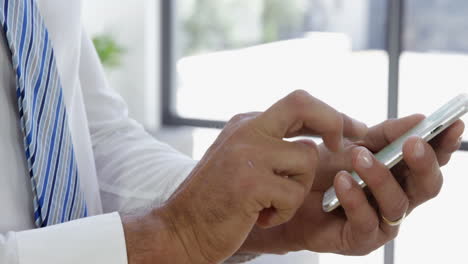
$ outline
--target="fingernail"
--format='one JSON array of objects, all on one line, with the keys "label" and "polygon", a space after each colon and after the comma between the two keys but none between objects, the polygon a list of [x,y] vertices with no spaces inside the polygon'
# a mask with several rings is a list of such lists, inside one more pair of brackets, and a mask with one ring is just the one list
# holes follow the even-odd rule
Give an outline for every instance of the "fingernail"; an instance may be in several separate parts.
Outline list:
[{"label": "fingernail", "polygon": [[363,137],[367,135],[368,130],[368,126],[366,124],[355,119],[352,119],[353,125],[353,126],[358,134],[358,137],[362,138]]},{"label": "fingernail", "polygon": [[352,185],[351,178],[347,172],[340,172],[338,175],[338,184],[340,189],[347,191],[351,189],[352,187]]},{"label": "fingernail", "polygon": [[424,145],[421,139],[419,139],[416,143],[413,150],[414,155],[416,158],[420,158],[424,157],[425,151]]},{"label": "fingernail", "polygon": [[370,153],[367,149],[362,149],[360,153],[358,154],[357,161],[359,166],[365,168],[369,169],[370,168],[373,166],[373,159]]}]

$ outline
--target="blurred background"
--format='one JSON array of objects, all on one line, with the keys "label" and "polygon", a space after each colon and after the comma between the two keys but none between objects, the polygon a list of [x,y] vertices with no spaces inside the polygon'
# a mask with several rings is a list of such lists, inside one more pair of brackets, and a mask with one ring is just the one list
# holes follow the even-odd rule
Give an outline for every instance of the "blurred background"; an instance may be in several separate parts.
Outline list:
[{"label": "blurred background", "polygon": [[[416,112],[429,114],[445,102],[459,93],[468,91],[468,1],[463,0],[227,0],[85,0],[83,6],[83,22],[96,46],[111,84],[127,101],[131,116],[143,124],[154,135],[196,159],[200,158],[219,133],[222,124],[237,112],[262,111],[279,99],[297,89],[303,89],[343,112],[372,125],[389,118],[404,116]],[[273,264],[286,263],[383,263],[442,263],[454,258],[459,263],[466,263],[464,238],[468,237],[468,229],[464,228],[468,213],[459,207],[468,179],[464,162],[468,157],[465,143],[463,149],[455,155],[450,165],[445,168],[445,185],[440,197],[419,209],[404,222],[401,234],[395,242],[365,257],[349,257],[303,252],[280,256],[264,256],[252,262]]]}]

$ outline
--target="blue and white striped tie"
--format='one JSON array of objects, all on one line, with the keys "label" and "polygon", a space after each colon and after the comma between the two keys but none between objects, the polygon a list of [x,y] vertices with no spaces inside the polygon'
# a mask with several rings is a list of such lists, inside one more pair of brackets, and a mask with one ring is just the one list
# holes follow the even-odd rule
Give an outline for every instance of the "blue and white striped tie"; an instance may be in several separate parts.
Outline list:
[{"label": "blue and white striped tie", "polygon": [[80,190],[78,171],[62,93],[62,87],[49,35],[37,6],[35,0],[0,0],[0,22],[3,27],[11,51],[13,66],[17,76],[17,95],[21,127],[24,134],[25,151],[32,187],[34,210],[34,219],[37,226],[42,227],[48,226],[87,216],[87,208],[83,194]]}]

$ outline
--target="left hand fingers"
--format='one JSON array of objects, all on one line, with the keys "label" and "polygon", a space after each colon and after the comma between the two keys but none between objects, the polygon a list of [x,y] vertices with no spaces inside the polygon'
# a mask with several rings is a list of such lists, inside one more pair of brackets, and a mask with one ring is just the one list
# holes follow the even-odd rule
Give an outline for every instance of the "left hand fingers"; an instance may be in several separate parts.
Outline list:
[{"label": "left hand fingers", "polygon": [[[366,183],[376,200],[378,205],[381,216],[384,217],[390,221],[396,221],[402,218],[407,212],[409,205],[408,197],[400,185],[390,171],[380,162],[364,147],[358,147],[353,150],[353,165],[355,170]],[[380,229],[389,237],[393,238],[398,233],[398,227],[393,227],[383,222]]]},{"label": "left hand fingers", "polygon": [[352,235],[345,235],[346,238],[352,237],[352,243],[344,243],[349,246],[341,253],[350,254],[356,254],[360,252],[352,252],[357,248],[365,247],[366,250],[370,244],[371,246],[379,235],[379,217],[374,208],[370,205],[365,193],[346,171],[342,171],[336,175],[334,184],[337,195],[345,212],[349,229],[343,228],[343,231],[350,233]]},{"label": "left hand fingers", "polygon": [[404,144],[403,151],[403,156],[410,173],[406,181],[405,189],[410,201],[409,212],[417,206],[437,196],[441,189],[443,182],[443,178],[435,151],[433,149],[428,143],[421,139],[416,137],[412,137]]},{"label": "left hand fingers", "polygon": [[[406,164],[397,166],[393,171],[397,173],[395,177],[406,182],[404,188],[410,200],[410,206],[409,211],[413,210],[415,207],[437,195],[440,190],[443,181],[440,166],[446,165],[449,161],[452,154],[460,148],[461,140],[465,127],[463,121],[459,120],[431,141],[430,144],[423,142],[425,154],[421,161],[413,154],[415,139],[411,139],[407,141],[404,147],[404,159]],[[397,120],[390,120],[378,126],[372,128],[364,145],[372,150],[377,151],[381,149],[384,145],[393,141],[403,133],[424,118],[422,115],[415,115]]]}]

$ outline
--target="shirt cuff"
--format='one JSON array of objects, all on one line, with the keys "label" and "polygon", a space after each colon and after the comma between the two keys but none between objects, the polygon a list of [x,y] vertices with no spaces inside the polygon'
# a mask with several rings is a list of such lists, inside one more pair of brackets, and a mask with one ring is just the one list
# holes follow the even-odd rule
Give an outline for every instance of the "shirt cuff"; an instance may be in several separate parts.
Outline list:
[{"label": "shirt cuff", "polygon": [[25,231],[17,233],[16,237],[17,241],[19,264],[39,263],[58,264],[68,263],[73,264],[105,263],[122,264],[127,264],[127,257],[126,246],[123,228],[120,216],[118,213],[109,214],[86,218],[45,228]]}]

